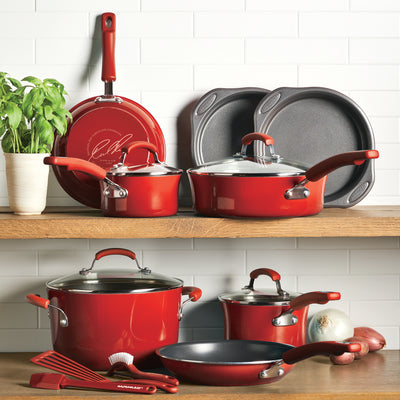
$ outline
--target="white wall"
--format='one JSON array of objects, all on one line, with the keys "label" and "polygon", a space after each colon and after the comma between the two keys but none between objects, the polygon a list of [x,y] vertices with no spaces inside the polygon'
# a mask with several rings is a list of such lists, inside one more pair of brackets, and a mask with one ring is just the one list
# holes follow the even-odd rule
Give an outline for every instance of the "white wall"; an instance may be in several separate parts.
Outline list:
[{"label": "white wall", "polygon": [[[167,143],[167,162],[176,166],[178,149],[177,120],[189,103],[212,88],[225,87],[257,86],[272,89],[282,86],[325,86],[341,91],[355,100],[367,114],[375,132],[376,146],[382,155],[376,163],[376,183],[362,204],[400,204],[399,124],[400,108],[399,66],[400,56],[400,3],[396,0],[198,0],[93,0],[79,1],[27,0],[11,1],[3,0],[0,29],[0,70],[19,78],[29,75],[55,78],[64,83],[70,95],[68,106],[103,92],[100,71],[99,36],[93,37],[98,16],[107,11],[115,12],[117,17],[117,46],[116,51],[117,79],[114,92],[143,104],[161,124]],[[346,239],[154,240],[28,240],[0,242],[0,352],[50,349],[49,325],[45,311],[35,309],[24,302],[24,295],[30,292],[45,294],[44,283],[50,277],[72,272],[89,263],[96,250],[114,245],[124,246],[136,251],[143,261],[157,271],[182,277],[186,284],[196,284],[204,290],[204,296],[199,304],[188,306],[182,325],[182,339],[222,337],[223,320],[215,295],[225,290],[236,290],[246,283],[248,274],[255,267],[273,267],[282,274],[284,288],[301,291],[330,289],[341,291],[344,299],[334,305],[348,312],[355,324],[374,326],[386,335],[389,348],[399,348],[400,306],[400,238]],[[52,176],[48,196],[48,205],[77,204],[63,192]],[[0,154],[0,205],[8,205],[4,169],[4,157]]]}]

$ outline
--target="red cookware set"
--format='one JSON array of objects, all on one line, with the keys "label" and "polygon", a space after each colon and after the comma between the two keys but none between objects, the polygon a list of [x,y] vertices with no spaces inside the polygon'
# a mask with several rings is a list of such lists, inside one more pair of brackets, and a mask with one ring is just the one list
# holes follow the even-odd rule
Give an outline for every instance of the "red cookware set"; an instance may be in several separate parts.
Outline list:
[{"label": "red cookware set", "polygon": [[[184,286],[182,280],[154,272],[148,267],[140,267],[134,252],[120,248],[110,248],[97,252],[90,267],[80,269],[77,273],[51,280],[46,284],[47,298],[32,294],[25,296],[29,303],[48,310],[54,351],[50,351],[34,358],[33,362],[54,370],[83,379],[97,381],[99,375],[94,375],[87,369],[108,370],[110,375],[118,374],[119,369],[127,369],[134,378],[164,382],[163,389],[172,392],[178,381],[170,376],[141,371],[137,368],[154,368],[163,365],[180,379],[202,384],[217,385],[252,385],[273,382],[289,372],[296,362],[317,354],[340,354],[344,352],[360,351],[355,343],[320,342],[306,345],[306,330],[308,306],[313,303],[321,304],[340,299],[340,293],[319,291],[302,294],[288,292],[281,287],[279,273],[266,267],[251,271],[249,284],[237,292],[220,294],[219,299],[223,313],[225,330],[224,341],[178,343],[179,323],[183,315],[182,309],[186,302],[199,300],[202,294],[201,289],[191,286]],[[101,259],[110,256],[125,256],[132,261],[135,267],[93,268]],[[270,277],[275,283],[276,290],[254,289],[254,281],[261,276]],[[41,382],[50,376],[36,377]],[[189,297],[182,301],[183,296]]]}]

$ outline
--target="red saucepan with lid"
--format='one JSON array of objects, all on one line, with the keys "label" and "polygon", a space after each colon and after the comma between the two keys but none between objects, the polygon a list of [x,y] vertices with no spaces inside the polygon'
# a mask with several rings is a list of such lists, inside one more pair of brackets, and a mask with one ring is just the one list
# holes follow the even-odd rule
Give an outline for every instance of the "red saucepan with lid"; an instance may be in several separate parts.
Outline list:
[{"label": "red saucepan with lid", "polygon": [[[48,299],[32,294],[27,295],[26,299],[30,303],[49,310],[52,338],[54,350],[90,368],[97,370],[108,370],[110,366],[108,357],[114,353],[125,352],[133,354],[136,367],[158,367],[160,363],[154,352],[159,347],[178,342],[179,322],[182,317],[182,307],[188,301],[197,301],[202,295],[201,289],[190,286],[183,286],[183,280],[163,275],[154,272],[147,267],[140,267],[134,252],[127,249],[111,248],[97,252],[90,268],[83,268],[77,273],[52,280],[46,283]],[[94,269],[95,262],[112,255],[129,257],[138,268],[126,268]],[[182,301],[184,295],[189,297]]]},{"label": "red saucepan with lid", "polygon": [[[262,268],[251,271],[249,284],[237,292],[220,294],[219,299],[223,311],[224,321],[225,339],[256,340],[284,343],[298,346],[306,344],[306,338],[307,318],[309,305],[313,303],[324,304],[332,300],[339,300],[341,296],[339,292],[327,292],[317,291],[300,294],[283,290],[280,283],[280,274],[272,269]],[[268,276],[276,283],[276,290],[266,289],[254,289],[254,281],[261,276]]]},{"label": "red saucepan with lid", "polygon": [[[338,154],[322,161],[310,168],[294,161],[287,160],[274,153],[274,141],[271,136],[261,133],[252,133],[242,137],[242,151],[230,158],[217,162],[212,162],[187,171],[190,181],[194,206],[199,213],[209,216],[251,217],[283,217],[313,215],[319,212],[323,209],[325,185],[328,174],[338,168],[347,165],[359,165],[368,159],[378,158],[379,154],[377,150],[361,150]],[[247,146],[255,140],[260,140],[269,148],[270,156],[255,156],[251,157],[246,155]]]},{"label": "red saucepan with lid", "polygon": [[315,355],[323,355],[332,354],[339,355],[345,352],[359,352],[362,346],[358,343],[324,342],[319,342],[308,344],[298,347],[280,343],[259,341],[233,340],[212,342],[192,342],[178,343],[166,346],[156,351],[166,368],[175,374],[179,380],[205,385],[228,386],[257,385],[271,383],[280,379],[288,373],[288,366]]},{"label": "red saucepan with lid", "polygon": [[[73,119],[69,124],[66,135],[56,137],[51,155],[79,158],[94,163],[102,168],[107,169],[118,162],[122,147],[133,141],[146,141],[155,145],[160,160],[165,161],[165,140],[161,128],[151,113],[138,103],[125,97],[113,95],[113,84],[116,80],[115,50],[116,32],[116,14],[108,12],[101,15],[102,63],[102,71],[101,78],[104,83],[104,95],[87,98],[70,109]],[[58,181],[65,191],[76,200],[90,207],[101,208],[101,194],[97,183],[84,174],[76,173],[54,166],[53,170]],[[149,153],[142,150],[129,155],[127,162],[131,164],[142,164],[149,160]]]},{"label": "red saucepan with lid", "polygon": [[[85,173],[99,181],[100,185],[102,211],[105,216],[118,217],[157,217],[175,215],[178,209],[178,191],[182,170],[171,167],[159,161],[156,146],[148,142],[139,141],[131,143],[121,149],[122,153],[121,161],[108,171],[97,165],[88,161],[76,158],[51,156],[44,159],[45,164],[63,167],[70,171],[77,171]],[[142,148],[153,155],[154,161],[139,165],[124,165],[125,159],[129,154]]]}]

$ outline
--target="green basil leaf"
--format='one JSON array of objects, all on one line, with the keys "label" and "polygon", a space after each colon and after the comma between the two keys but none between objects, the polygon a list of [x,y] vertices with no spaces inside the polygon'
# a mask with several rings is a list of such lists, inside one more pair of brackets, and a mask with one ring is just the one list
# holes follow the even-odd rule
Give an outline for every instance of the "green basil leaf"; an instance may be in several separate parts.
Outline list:
[{"label": "green basil leaf", "polygon": [[22,112],[20,108],[15,104],[11,102],[10,102],[6,104],[5,110],[8,116],[9,124],[9,125],[12,129],[16,129],[18,126],[21,120],[22,116]]},{"label": "green basil leaf", "polygon": [[14,146],[13,135],[11,131],[7,131],[5,135],[3,137],[1,142],[2,148],[5,153],[13,153],[14,151]]},{"label": "green basil leaf", "polygon": [[61,136],[65,134],[67,130],[67,121],[65,117],[61,117],[60,115],[56,114],[54,114],[53,117],[54,118],[50,121],[53,126]]},{"label": "green basil leaf", "polygon": [[28,82],[36,86],[40,86],[42,83],[43,82],[39,79],[35,77],[31,76],[26,76],[28,77],[23,78],[22,81]]},{"label": "green basil leaf", "polygon": [[48,145],[52,145],[54,140],[54,134],[52,125],[44,118],[42,117],[35,120],[34,126],[36,133],[37,134],[39,138],[41,143]]}]

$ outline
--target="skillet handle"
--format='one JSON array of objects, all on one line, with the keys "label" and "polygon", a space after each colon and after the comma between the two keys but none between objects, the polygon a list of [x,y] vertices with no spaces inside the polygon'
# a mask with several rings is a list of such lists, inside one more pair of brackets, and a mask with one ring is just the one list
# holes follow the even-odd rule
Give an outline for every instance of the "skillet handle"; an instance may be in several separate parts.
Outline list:
[{"label": "skillet handle", "polygon": [[379,152],[376,150],[360,150],[344,153],[338,154],[322,161],[307,170],[305,174],[307,180],[313,182],[317,181],[330,173],[338,168],[348,165],[359,165],[363,164],[365,160],[370,159],[375,159],[379,157]]},{"label": "skillet handle", "polygon": [[293,364],[306,359],[312,356],[319,355],[330,355],[328,354],[340,355],[346,352],[357,352],[361,350],[361,344],[359,343],[342,342],[328,341],[322,341],[308,344],[297,347],[285,352],[282,356],[282,360],[287,364]]},{"label": "skillet handle", "polygon": [[325,304],[332,300],[338,300],[341,298],[341,294],[338,292],[329,292],[315,291],[313,292],[305,293],[291,300],[290,305],[291,310],[298,310],[303,308],[313,303],[318,304]]},{"label": "skillet handle", "polygon": [[98,180],[102,180],[106,177],[107,171],[101,167],[95,164],[88,161],[77,158],[71,157],[62,157],[50,156],[44,158],[44,163],[48,165],[63,166],[67,167],[67,171],[77,171],[85,173],[93,177]]},{"label": "skillet handle", "polygon": [[116,17],[114,13],[103,13],[102,16],[102,80],[104,83],[116,81],[115,55],[115,35]]}]

